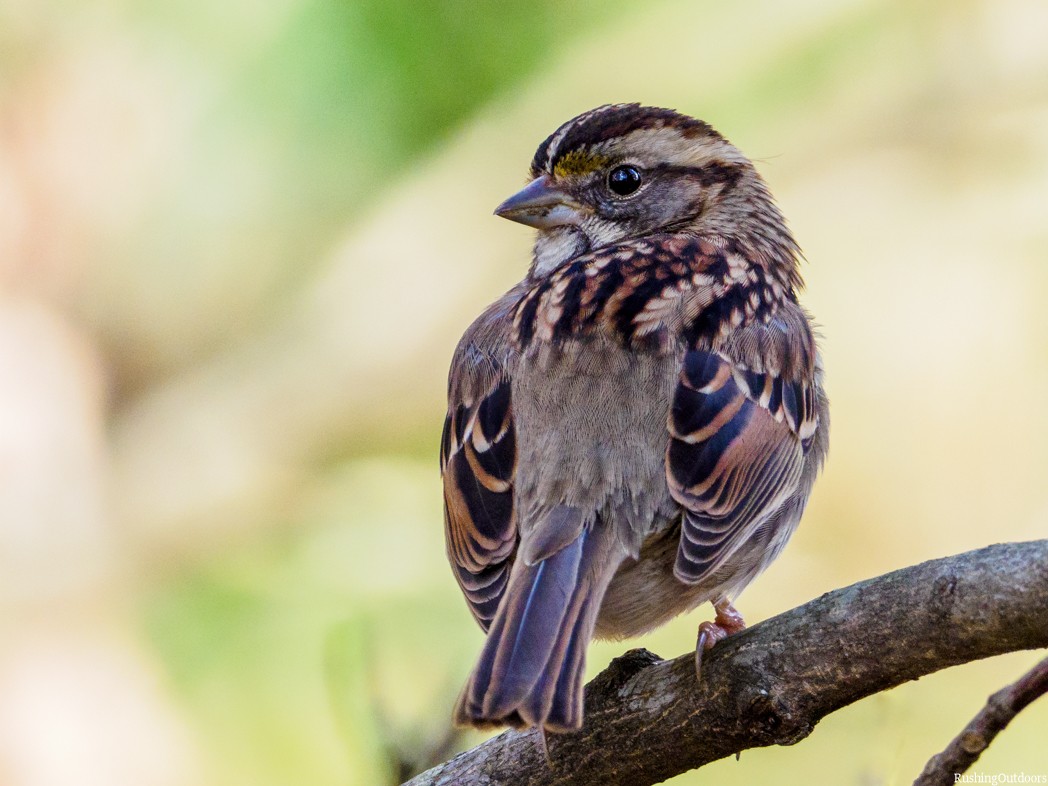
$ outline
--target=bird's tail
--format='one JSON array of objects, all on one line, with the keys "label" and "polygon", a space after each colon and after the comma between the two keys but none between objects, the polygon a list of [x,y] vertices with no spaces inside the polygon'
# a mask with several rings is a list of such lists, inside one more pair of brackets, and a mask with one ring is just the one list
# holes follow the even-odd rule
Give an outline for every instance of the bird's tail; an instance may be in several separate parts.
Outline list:
[{"label": "bird's tail", "polygon": [[552,554],[529,565],[519,555],[476,666],[459,699],[455,714],[457,724],[483,726],[507,724],[517,727],[539,726],[554,731],[574,730],[582,725],[582,702],[585,655],[603,596],[621,558],[617,557],[613,533],[598,521],[582,529],[578,536]]}]

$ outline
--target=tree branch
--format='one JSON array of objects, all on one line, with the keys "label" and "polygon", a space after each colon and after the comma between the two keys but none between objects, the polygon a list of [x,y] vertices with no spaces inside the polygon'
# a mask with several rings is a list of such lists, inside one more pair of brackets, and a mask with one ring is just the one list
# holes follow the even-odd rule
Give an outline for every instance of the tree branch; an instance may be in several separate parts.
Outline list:
[{"label": "tree branch", "polygon": [[914,786],[937,786],[956,783],[955,775],[964,773],[970,768],[1000,732],[1015,718],[1017,714],[1034,700],[1048,692],[1048,659],[1047,657],[1015,683],[1006,687],[992,695],[983,708],[945,750],[931,759],[918,779],[914,782]]},{"label": "tree branch", "polygon": [[805,738],[823,716],[866,697],[947,667],[1012,651],[1048,647],[1048,540],[999,545],[910,567],[831,592],[728,638],[706,654],[701,682],[696,680],[692,652],[666,662],[644,650],[634,650],[617,659],[586,687],[585,726],[576,733],[549,736],[549,764],[535,731],[504,733],[408,781],[409,786],[464,784],[574,786],[651,784],[752,747],[793,744]]}]

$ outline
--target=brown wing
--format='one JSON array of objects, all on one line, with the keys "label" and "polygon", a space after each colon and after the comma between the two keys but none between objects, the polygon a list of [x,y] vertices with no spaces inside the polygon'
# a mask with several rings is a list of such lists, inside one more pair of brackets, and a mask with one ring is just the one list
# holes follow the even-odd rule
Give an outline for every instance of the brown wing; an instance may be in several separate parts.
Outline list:
[{"label": "brown wing", "polygon": [[[471,385],[480,387],[478,396],[457,396],[453,385],[442,437],[441,462],[444,490],[445,530],[448,555],[456,577],[475,617],[486,632],[493,618],[507,582],[518,539],[513,500],[513,482],[516,460],[516,447],[512,413],[510,380],[500,369],[493,374],[484,374],[487,384],[470,376]],[[463,369],[453,367],[453,377]]]},{"label": "brown wing", "polygon": [[694,350],[686,354],[668,422],[670,437],[666,462],[668,484],[672,495],[684,508],[681,538],[674,573],[682,582],[697,583],[713,574],[749,536],[770,518],[795,491],[803,471],[804,457],[818,425],[814,385],[806,381],[791,381],[776,373],[745,370],[722,354],[710,351]]}]

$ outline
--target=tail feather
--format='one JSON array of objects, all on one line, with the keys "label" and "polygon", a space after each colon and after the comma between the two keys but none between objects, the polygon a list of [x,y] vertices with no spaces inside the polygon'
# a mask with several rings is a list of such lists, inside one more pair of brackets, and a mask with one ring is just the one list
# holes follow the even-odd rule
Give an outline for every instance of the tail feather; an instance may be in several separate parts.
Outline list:
[{"label": "tail feather", "polygon": [[609,559],[611,536],[598,525],[582,530],[578,537],[550,556],[533,565],[517,562],[476,666],[456,708],[456,721],[465,725],[485,726],[505,723],[516,726],[542,726],[556,731],[580,727],[582,718],[582,685],[586,650],[606,587],[619,561]]},{"label": "tail feather", "polygon": [[[571,686],[574,681],[573,669],[581,676],[579,664],[574,662],[574,654],[580,651],[584,652],[592,630],[584,631],[586,618],[583,609],[596,608],[599,604],[588,603],[591,594],[589,588],[590,580],[582,577],[576,591],[569,601],[564,618],[556,635],[556,641],[550,657],[543,669],[539,679],[528,695],[524,697],[516,709],[525,725],[560,727],[564,725],[560,720],[552,717],[552,706],[563,686]],[[581,691],[578,691],[579,704],[581,710]],[[579,645],[579,637],[584,637],[583,642]],[[574,697],[569,697],[568,704],[572,703]]]},{"label": "tail feather", "polygon": [[585,657],[588,644],[591,638],[599,606],[599,602],[590,606],[586,615],[580,615],[575,630],[571,636],[565,656],[564,664],[559,675],[549,708],[547,722],[550,726],[568,729],[579,728],[582,724],[583,698],[583,680],[585,669]]}]

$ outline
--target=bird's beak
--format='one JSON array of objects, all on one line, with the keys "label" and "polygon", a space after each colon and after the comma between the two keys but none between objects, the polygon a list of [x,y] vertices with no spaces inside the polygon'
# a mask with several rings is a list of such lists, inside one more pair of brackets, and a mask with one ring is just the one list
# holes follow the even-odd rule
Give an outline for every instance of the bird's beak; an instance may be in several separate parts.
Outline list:
[{"label": "bird's beak", "polygon": [[536,228],[546,229],[558,226],[578,224],[584,208],[566,193],[552,185],[548,176],[542,175],[533,180],[521,190],[506,200],[494,210],[495,215]]}]

